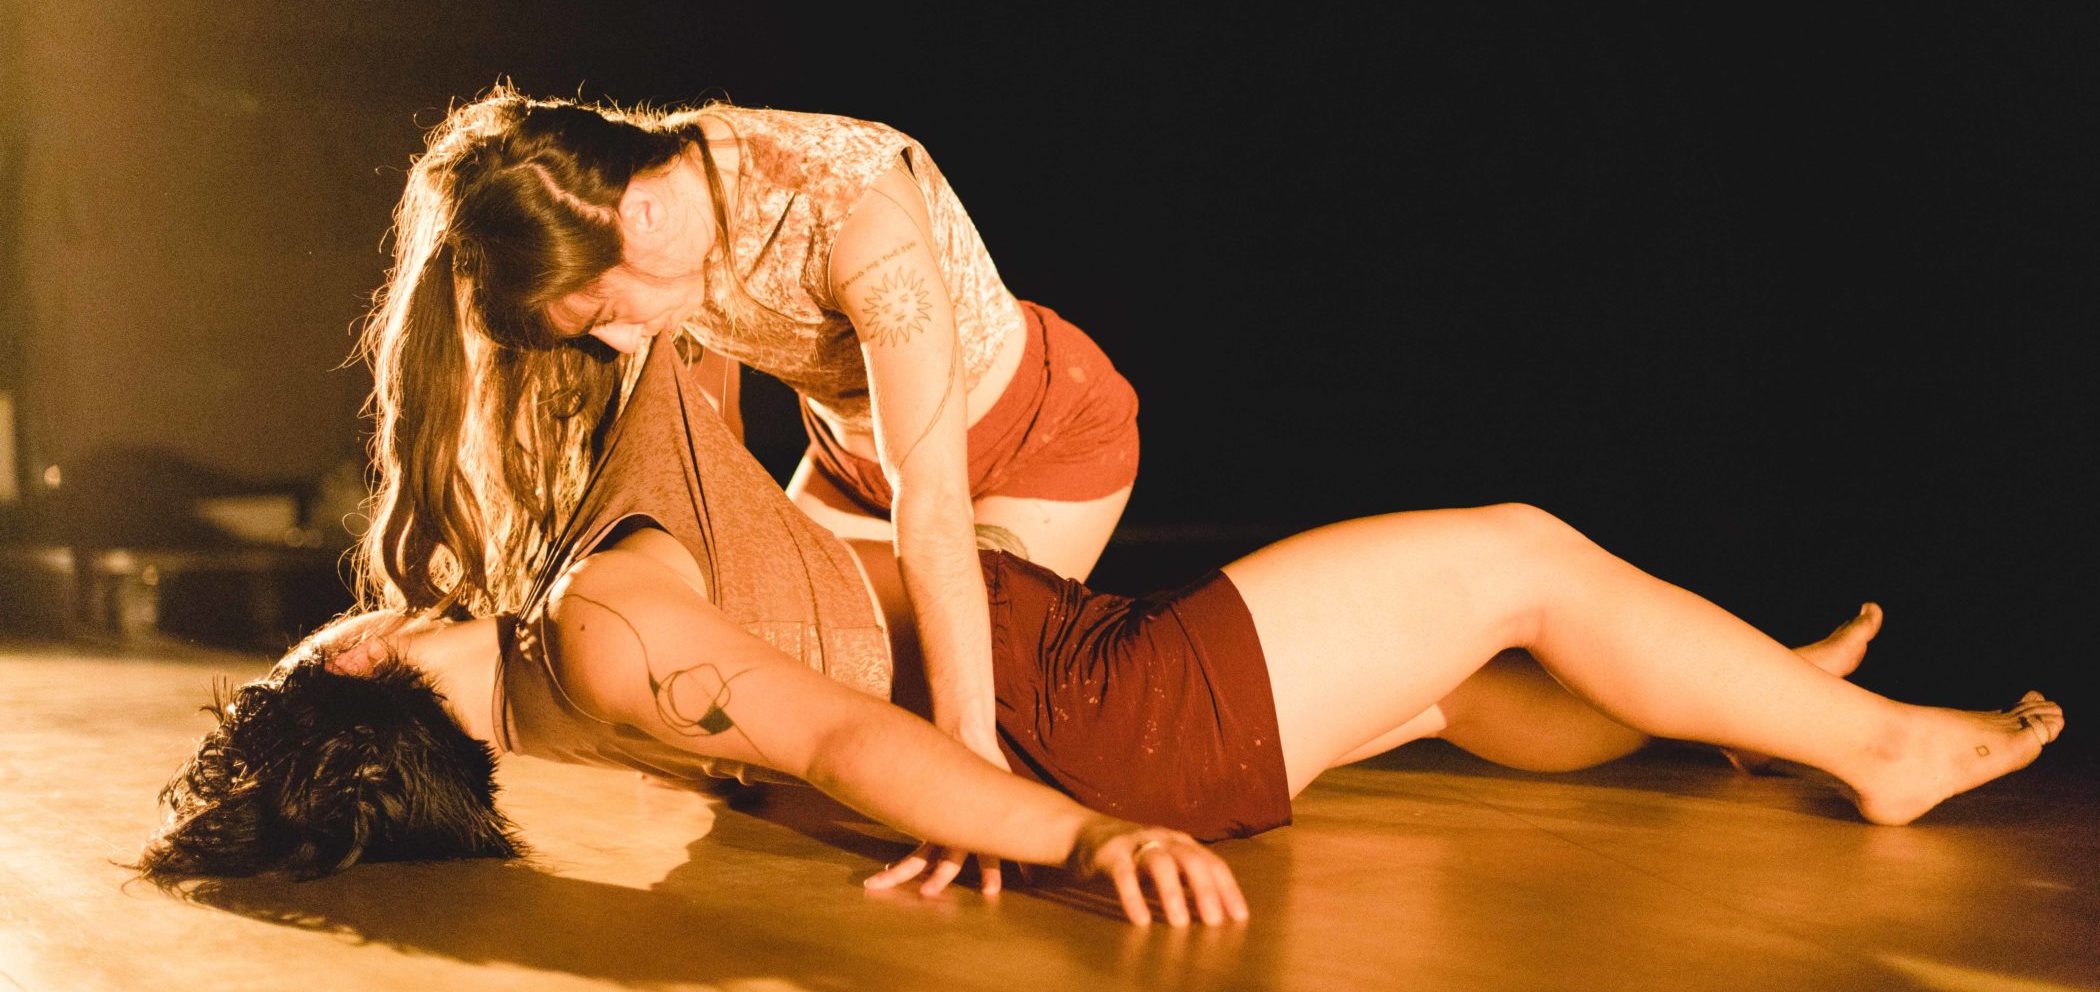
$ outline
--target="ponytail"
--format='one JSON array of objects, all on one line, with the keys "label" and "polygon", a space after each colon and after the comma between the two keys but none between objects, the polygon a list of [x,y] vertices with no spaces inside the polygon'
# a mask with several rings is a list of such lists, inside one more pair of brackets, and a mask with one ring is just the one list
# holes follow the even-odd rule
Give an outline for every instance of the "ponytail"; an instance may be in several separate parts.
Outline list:
[{"label": "ponytail", "polygon": [[379,504],[364,541],[368,606],[415,609],[447,609],[465,591],[485,586],[478,515],[471,485],[463,470],[461,444],[470,386],[451,251],[440,242],[408,279],[397,278],[389,289],[371,359],[375,382],[372,404],[380,414],[371,452],[379,477]]},{"label": "ponytail", "polygon": [[[532,579],[576,501],[616,401],[621,368],[616,357],[594,340],[564,338],[545,317],[548,305],[588,285],[622,260],[616,205],[633,176],[669,163],[696,141],[700,147],[723,244],[729,242],[722,182],[696,118],[529,99],[500,85],[480,99],[453,109],[428,137],[427,151],[415,161],[395,217],[392,268],[361,334],[360,353],[373,371],[371,459],[376,483],[370,522],[357,551],[358,588],[364,607],[479,614],[521,609]],[[730,301],[750,300],[738,283]]]}]

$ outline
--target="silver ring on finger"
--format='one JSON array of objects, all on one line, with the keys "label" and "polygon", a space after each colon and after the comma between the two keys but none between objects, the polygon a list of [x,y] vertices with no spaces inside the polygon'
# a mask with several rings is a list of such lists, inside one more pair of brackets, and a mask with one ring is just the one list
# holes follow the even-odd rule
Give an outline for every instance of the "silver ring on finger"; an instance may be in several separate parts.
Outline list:
[{"label": "silver ring on finger", "polygon": [[1149,839],[1137,845],[1133,850],[1132,855],[1133,861],[1141,861],[1146,852],[1151,849],[1164,849],[1164,842],[1158,839]]}]

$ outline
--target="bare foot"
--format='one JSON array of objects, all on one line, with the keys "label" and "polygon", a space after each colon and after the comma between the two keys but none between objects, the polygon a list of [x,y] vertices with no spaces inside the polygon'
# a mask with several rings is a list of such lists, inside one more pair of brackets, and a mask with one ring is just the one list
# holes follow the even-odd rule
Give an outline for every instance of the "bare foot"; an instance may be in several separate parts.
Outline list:
[{"label": "bare foot", "polygon": [[1914,706],[1907,724],[1897,728],[1878,769],[1846,780],[1863,818],[1881,825],[1907,825],[1945,799],[2027,766],[2062,732],[2065,722],[2061,706],[2030,690],[2012,709],[2002,712],[1970,712]]},{"label": "bare foot", "polygon": [[[1884,617],[1883,611],[1877,604],[1870,602],[1863,605],[1858,614],[1837,628],[1821,641],[1795,648],[1795,653],[1821,670],[1840,677],[1848,676],[1859,667],[1869,644],[1880,630]],[[1775,772],[1775,759],[1760,753],[1723,748],[1722,753],[1739,772],[1755,775]]]},{"label": "bare foot", "polygon": [[1870,643],[1880,630],[1884,619],[1883,611],[1877,604],[1870,602],[1862,605],[1858,614],[1841,625],[1823,640],[1794,649],[1798,655],[1829,674],[1845,678],[1859,667]]}]

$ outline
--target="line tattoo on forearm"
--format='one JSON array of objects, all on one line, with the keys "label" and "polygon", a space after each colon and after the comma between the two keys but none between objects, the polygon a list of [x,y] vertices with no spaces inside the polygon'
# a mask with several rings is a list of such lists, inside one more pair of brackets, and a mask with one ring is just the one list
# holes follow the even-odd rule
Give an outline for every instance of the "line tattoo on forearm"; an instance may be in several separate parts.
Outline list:
[{"label": "line tattoo on forearm", "polygon": [[957,381],[960,377],[960,348],[951,346],[949,368],[941,396],[928,422],[918,435],[897,460],[896,464],[900,470],[907,464],[922,442],[927,439],[938,425],[946,407],[953,395]]},{"label": "line tattoo on forearm", "polygon": [[861,302],[863,325],[859,329],[866,340],[877,346],[905,344],[926,328],[932,321],[933,301],[932,294],[920,272],[899,268],[885,273],[879,284],[865,294]]},{"label": "line tattoo on forearm", "polygon": [[880,257],[865,264],[852,275],[836,287],[838,293],[841,294],[873,269],[900,256],[920,243],[914,239],[904,242],[890,249]]},{"label": "line tattoo on forearm", "polygon": [[734,730],[767,767],[778,767],[729,714],[728,707],[732,697],[731,684],[752,670],[746,669],[725,677],[712,663],[700,663],[676,670],[661,679],[657,677],[645,640],[633,623],[618,610],[602,602],[571,592],[566,598],[594,606],[610,614],[629,630],[641,651],[652,698],[660,720],[679,734],[690,737],[711,737]]}]

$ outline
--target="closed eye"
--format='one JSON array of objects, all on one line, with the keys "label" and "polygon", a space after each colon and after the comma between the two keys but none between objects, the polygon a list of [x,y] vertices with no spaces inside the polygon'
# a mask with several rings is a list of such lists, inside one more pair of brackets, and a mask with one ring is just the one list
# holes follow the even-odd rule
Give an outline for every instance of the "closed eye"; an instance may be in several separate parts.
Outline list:
[{"label": "closed eye", "polygon": [[588,335],[611,322],[608,312],[611,304],[607,303],[599,306],[597,310],[592,313],[572,335],[578,337]]}]

